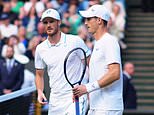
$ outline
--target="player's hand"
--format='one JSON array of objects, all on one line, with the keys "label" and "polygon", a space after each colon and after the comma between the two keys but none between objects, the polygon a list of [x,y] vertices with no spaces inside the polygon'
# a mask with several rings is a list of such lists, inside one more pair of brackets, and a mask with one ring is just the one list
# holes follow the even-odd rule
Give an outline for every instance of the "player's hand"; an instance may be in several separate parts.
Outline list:
[{"label": "player's hand", "polygon": [[77,97],[79,96],[75,96],[73,95],[72,97],[73,103],[77,101],[76,97]]},{"label": "player's hand", "polygon": [[82,95],[87,93],[87,90],[85,85],[80,85],[76,86],[72,89],[73,91],[74,96],[78,96],[78,97],[82,96]]},{"label": "player's hand", "polygon": [[8,94],[12,92],[12,90],[6,89],[4,89],[3,92],[4,94]]},{"label": "player's hand", "polygon": [[43,92],[42,91],[38,91],[38,98],[37,98],[39,103],[43,104],[44,105],[48,103],[46,98]]}]

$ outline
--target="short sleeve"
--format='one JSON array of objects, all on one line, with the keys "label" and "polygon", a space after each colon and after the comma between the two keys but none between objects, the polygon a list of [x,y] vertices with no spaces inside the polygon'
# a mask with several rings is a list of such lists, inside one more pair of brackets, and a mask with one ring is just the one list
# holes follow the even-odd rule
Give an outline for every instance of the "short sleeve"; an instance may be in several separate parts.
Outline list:
[{"label": "short sleeve", "polygon": [[[115,40],[107,40],[106,43],[105,52],[106,60],[107,64],[118,63],[120,64],[121,62],[120,53],[120,49],[117,41]],[[114,39],[113,37],[112,39]]]},{"label": "short sleeve", "polygon": [[41,49],[40,51],[39,47],[37,47],[35,53],[35,68],[38,69],[44,69],[46,66],[43,60],[43,58],[42,60],[40,53],[41,55]]}]

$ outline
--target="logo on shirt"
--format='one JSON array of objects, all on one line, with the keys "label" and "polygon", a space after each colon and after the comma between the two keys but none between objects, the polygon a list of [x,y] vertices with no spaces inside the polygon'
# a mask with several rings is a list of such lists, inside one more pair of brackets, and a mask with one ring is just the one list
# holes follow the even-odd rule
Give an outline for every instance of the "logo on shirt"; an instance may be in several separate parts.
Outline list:
[{"label": "logo on shirt", "polygon": [[100,49],[98,48],[94,49],[97,51]]}]

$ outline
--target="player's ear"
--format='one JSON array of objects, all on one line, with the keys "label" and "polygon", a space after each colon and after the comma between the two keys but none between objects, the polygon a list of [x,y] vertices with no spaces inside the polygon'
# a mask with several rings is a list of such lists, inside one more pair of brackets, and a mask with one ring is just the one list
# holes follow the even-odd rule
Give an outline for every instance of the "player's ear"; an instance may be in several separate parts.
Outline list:
[{"label": "player's ear", "polygon": [[101,18],[97,18],[98,24],[101,24],[102,23],[102,19]]},{"label": "player's ear", "polygon": [[58,23],[59,27],[61,24],[61,20],[59,20]]}]

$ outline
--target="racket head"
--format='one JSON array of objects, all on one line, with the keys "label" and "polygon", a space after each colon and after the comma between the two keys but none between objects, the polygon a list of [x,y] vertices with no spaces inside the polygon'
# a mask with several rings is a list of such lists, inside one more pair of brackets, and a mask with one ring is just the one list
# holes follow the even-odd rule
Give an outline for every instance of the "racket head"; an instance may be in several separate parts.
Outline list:
[{"label": "racket head", "polygon": [[86,70],[87,61],[86,58],[86,53],[82,48],[78,47],[76,48],[75,48],[69,52],[65,58],[64,63],[64,74],[67,81],[71,86],[73,88],[76,84],[80,85],[84,77]]}]

